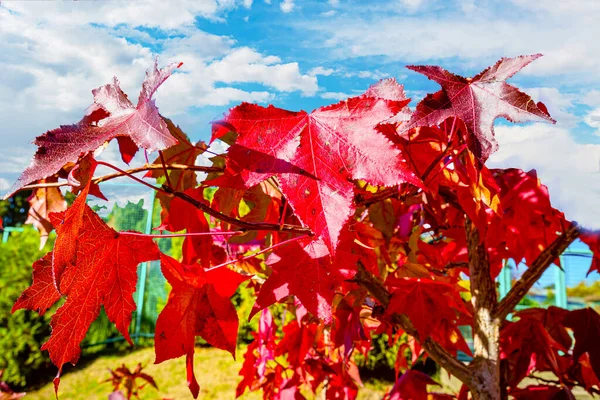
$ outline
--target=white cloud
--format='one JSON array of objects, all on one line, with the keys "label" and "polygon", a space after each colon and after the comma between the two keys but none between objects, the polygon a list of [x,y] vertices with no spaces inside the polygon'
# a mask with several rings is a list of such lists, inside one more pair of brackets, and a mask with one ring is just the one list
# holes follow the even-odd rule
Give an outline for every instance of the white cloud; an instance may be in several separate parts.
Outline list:
[{"label": "white cloud", "polygon": [[326,99],[339,100],[343,100],[353,96],[351,95],[346,93],[340,92],[324,92],[319,94],[320,97]]},{"label": "white cloud", "polygon": [[558,126],[543,124],[535,124],[526,126],[517,125],[509,126],[496,126],[495,131],[500,147],[499,151],[491,156],[487,166],[507,168],[511,167],[520,168],[525,170],[536,169],[541,182],[548,186],[550,192],[552,203],[555,207],[565,212],[567,218],[576,221],[582,226],[594,229],[600,228],[600,208],[596,205],[600,204],[600,144],[583,144],[575,142],[567,130]]},{"label": "white cloud", "polygon": [[238,3],[246,4],[247,0],[237,1],[199,0],[195,1],[177,0],[166,2],[159,0],[144,0],[146,1],[110,2],[34,2],[7,2],[2,5],[15,12],[33,19],[44,19],[63,26],[75,26],[93,23],[114,26],[125,24],[134,26],[157,27],[163,29],[178,29],[194,25],[197,16],[208,18],[217,19],[222,12],[234,8]]},{"label": "white cloud", "polygon": [[585,116],[585,122],[590,126],[599,130],[598,133],[600,136],[600,108],[598,108],[593,110]]},{"label": "white cloud", "polygon": [[540,101],[545,104],[551,116],[556,120],[558,125],[570,128],[573,128],[580,120],[580,118],[568,112],[575,107],[575,101],[577,100],[577,96],[564,93],[555,88],[547,87],[522,89],[536,101]]},{"label": "white cloud", "polygon": [[581,103],[587,105],[591,107],[595,107],[600,106],[600,90],[598,90],[594,89],[594,90],[587,91],[581,98]]},{"label": "white cloud", "polygon": [[335,10],[328,10],[330,11],[322,12],[320,15],[323,17],[331,17],[337,14],[337,11]]},{"label": "white cloud", "polygon": [[296,5],[295,6],[294,0],[283,0],[280,4],[280,8],[282,12],[286,13],[290,13],[291,12],[295,9]]},{"label": "white cloud", "polygon": [[331,6],[335,6],[334,7],[339,5],[340,1],[338,0],[328,0],[328,2]]},{"label": "white cloud", "polygon": [[517,5],[493,0],[474,4],[460,0],[449,0],[445,2],[426,2],[419,0],[406,0],[406,5],[423,11],[418,15],[408,15],[397,1],[358,5],[325,24],[318,20],[297,23],[301,29],[312,29],[316,37],[312,40],[330,49],[331,58],[341,59],[380,56],[409,63],[416,63],[444,59],[465,61],[475,67],[483,67],[503,56],[515,56],[521,54],[544,53],[544,57],[525,69],[524,74],[540,76],[568,75],[570,83],[597,82],[600,77],[600,49],[595,39],[600,36],[600,11],[596,0],[571,6],[572,2],[551,1],[552,4],[563,4],[557,9],[569,9],[563,13],[532,9],[532,4],[547,4],[539,1],[521,1]]},{"label": "white cloud", "polygon": [[298,63],[282,63],[278,57],[268,56],[263,56],[259,53],[247,47],[243,47],[234,50],[222,59],[214,62],[207,66],[205,74],[216,81],[227,83],[246,82],[257,82],[283,92],[301,91],[305,95],[313,95],[318,89],[317,79],[313,76],[300,74]]},{"label": "white cloud", "polygon": [[336,72],[336,69],[326,68],[319,66],[308,71],[308,74],[312,76],[322,75],[323,76],[329,76]]},{"label": "white cloud", "polygon": [[0,196],[3,196],[8,190],[11,186],[11,185],[7,179],[1,178],[0,179]]},{"label": "white cloud", "polygon": [[243,6],[248,9],[250,9],[252,7],[253,1],[254,0],[243,0]]}]

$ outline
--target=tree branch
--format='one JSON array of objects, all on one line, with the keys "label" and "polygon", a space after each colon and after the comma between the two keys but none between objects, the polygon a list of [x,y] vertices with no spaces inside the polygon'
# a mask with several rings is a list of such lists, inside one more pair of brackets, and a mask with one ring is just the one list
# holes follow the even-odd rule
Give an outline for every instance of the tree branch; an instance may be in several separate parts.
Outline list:
[{"label": "tree branch", "polygon": [[536,260],[532,263],[498,306],[495,313],[495,319],[503,320],[513,311],[516,306],[552,263],[556,258],[560,256],[575,239],[580,235],[580,230],[574,222],[562,235],[555,239],[553,243],[540,253]]},{"label": "tree branch", "polygon": [[[467,366],[456,359],[441,346],[430,337],[420,340],[418,332],[413,325],[407,316],[403,314],[394,314],[392,318],[394,323],[401,327],[406,333],[414,337],[420,341],[423,348],[434,361],[464,383],[469,384],[472,380],[472,376]],[[383,306],[387,308],[390,301],[391,295],[379,280],[364,268],[363,264],[359,261],[358,266],[358,270],[352,281],[367,289],[376,300]]]},{"label": "tree branch", "polygon": [[163,185],[162,190],[189,203],[198,209],[208,214],[217,219],[238,227],[240,231],[254,231],[258,230],[267,231],[280,231],[314,236],[314,233],[308,228],[295,225],[285,224],[279,224],[243,221],[227,215],[215,210],[209,206],[197,200],[183,192],[175,191],[173,189]]},{"label": "tree branch", "polygon": [[[125,170],[126,173],[117,172],[93,178],[91,182],[100,183],[130,174],[147,171],[163,169],[163,164],[146,164],[142,166]],[[209,172],[222,172],[224,168],[216,167],[212,167],[178,164],[165,165],[167,170],[186,170],[211,173]],[[56,182],[33,184],[24,186],[21,190],[68,186],[68,182],[64,181],[62,182]]]}]

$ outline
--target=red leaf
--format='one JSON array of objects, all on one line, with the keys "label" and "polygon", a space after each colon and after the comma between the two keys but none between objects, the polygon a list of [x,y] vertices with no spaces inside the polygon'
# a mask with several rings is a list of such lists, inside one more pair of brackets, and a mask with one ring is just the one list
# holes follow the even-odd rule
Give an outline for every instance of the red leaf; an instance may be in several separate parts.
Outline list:
[{"label": "red leaf", "polygon": [[419,371],[413,370],[409,370],[402,374],[394,385],[390,393],[384,398],[387,400],[427,400],[428,398],[427,385],[440,385],[434,381],[429,376]]},{"label": "red leaf", "polygon": [[[422,341],[432,334],[446,335],[448,327],[456,324],[459,313],[469,314],[459,295],[459,290],[456,285],[418,278],[406,278],[398,279],[388,278],[386,284],[394,287],[389,305],[386,311],[388,315],[395,313],[407,315],[419,333],[419,339]],[[444,322],[449,323],[447,326]]]},{"label": "red leaf", "polygon": [[507,384],[512,387],[516,387],[533,369],[544,370],[547,368],[540,368],[540,366],[549,368],[557,376],[561,376],[561,367],[559,363],[559,356],[558,351],[568,352],[566,348],[552,338],[539,320],[531,318],[521,318],[519,321],[508,323],[501,329],[500,336],[501,359],[507,359],[508,363],[508,371]]},{"label": "red leaf", "polygon": [[525,388],[521,389],[512,390],[508,393],[516,400],[574,400],[576,399],[571,391],[568,387],[552,386],[547,385],[533,386],[530,385]]},{"label": "red leaf", "polygon": [[[64,199],[60,190],[58,187],[48,187],[44,188],[39,188],[34,190],[30,198],[28,199],[30,206],[27,219],[24,223],[31,224],[40,232],[41,239],[40,248],[43,248],[53,227],[49,217],[49,213],[65,211],[67,207],[67,203]],[[41,181],[41,183],[50,183],[57,182],[57,179],[50,178]]]},{"label": "red leaf", "polygon": [[12,309],[13,314],[16,310],[23,309],[27,309],[36,311],[41,315],[55,303],[59,300],[60,296],[54,285],[52,275],[52,251],[33,264],[33,284],[22,293],[15,303]]},{"label": "red leaf", "polygon": [[339,251],[335,258],[331,257],[323,240],[302,243],[296,242],[286,246],[284,250],[278,251],[268,259],[267,263],[273,268],[273,272],[261,288],[250,316],[251,317],[259,311],[291,295],[296,296],[309,312],[321,319],[327,324],[331,322],[332,318],[331,304],[333,300],[335,289],[346,279],[351,277],[350,271],[355,270],[358,257],[346,251]]},{"label": "red leaf", "polygon": [[580,240],[590,247],[593,256],[591,265],[589,270],[588,275],[593,271],[600,273],[600,230],[594,231],[584,230],[580,235]]},{"label": "red leaf", "polygon": [[585,352],[589,353],[589,357],[590,363],[597,377],[600,378],[600,346],[598,346],[598,339],[600,336],[600,315],[591,308],[571,311],[564,319],[564,325],[572,329],[575,340],[575,345],[573,351],[573,358],[576,362]]},{"label": "red leaf", "polygon": [[[323,239],[333,255],[337,246],[340,230],[354,209],[352,202],[352,184],[348,179],[363,179],[372,184],[390,186],[407,181],[420,186],[420,180],[407,166],[399,151],[382,135],[375,130],[376,125],[400,111],[410,100],[397,97],[404,93],[395,81],[382,81],[360,96],[351,98],[340,103],[315,110],[311,114],[290,112],[270,106],[266,108],[245,103],[231,110],[224,122],[235,128],[239,136],[237,141],[229,150],[229,182],[237,175],[247,188],[275,174],[279,175],[282,189],[299,219]],[[381,97],[391,95],[395,98]]]},{"label": "red leaf", "polygon": [[213,346],[228,351],[235,357],[238,327],[238,319],[236,311],[229,299],[240,284],[247,278],[226,268],[220,268],[206,272],[197,264],[185,266],[169,256],[161,255],[161,267],[165,277],[172,287],[167,304],[159,316],[156,325],[155,337],[156,363],[186,355],[188,385],[194,397],[198,396],[199,387],[193,372],[193,361],[195,336],[200,336]]},{"label": "red leaf", "polygon": [[76,163],[79,157],[95,150],[111,139],[120,136],[128,136],[136,145],[151,151],[168,147],[176,144],[176,140],[170,134],[165,123],[160,116],[152,96],[159,87],[179,65],[171,64],[159,70],[155,61],[154,67],[147,71],[137,106],[134,107],[120,87],[116,77],[112,83],[93,90],[94,102],[87,111],[86,115],[78,124],[62,126],[36,138],[34,143],[39,147],[32,161],[5,196],[7,198],[22,187],[34,181],[48,177],[56,173],[68,162]]},{"label": "red leaf", "polygon": [[408,68],[422,74],[442,85],[442,90],[426,97],[418,105],[409,123],[401,125],[401,134],[413,128],[419,126],[431,126],[439,124],[449,117],[454,116],[459,117],[464,122],[475,139],[475,147],[473,151],[480,160],[487,160],[490,154],[497,150],[498,145],[494,137],[493,122],[498,117],[503,117],[513,122],[540,121],[546,121],[555,122],[550,116],[536,105],[528,95],[509,85],[505,81],[541,55],[537,54],[528,56],[521,56],[513,58],[503,58],[474,77],[466,78],[453,74],[438,66],[408,66]]},{"label": "red leaf", "polygon": [[[128,331],[135,305],[133,297],[137,281],[137,267],[139,263],[156,259],[160,256],[156,244],[150,239],[145,237],[121,235],[105,224],[100,217],[84,204],[82,208],[81,228],[74,237],[76,254],[75,261],[66,266],[62,274],[61,292],[67,296],[67,300],[51,318],[52,334],[49,340],[43,345],[42,350],[48,350],[52,361],[60,369],[54,384],[58,385],[58,378],[65,362],[77,363],[80,353],[79,344],[83,339],[91,323],[95,320],[103,305],[108,317],[127,340],[131,343]],[[58,223],[67,219],[68,211],[52,215],[54,221]],[[55,247],[54,261],[58,250]]]}]

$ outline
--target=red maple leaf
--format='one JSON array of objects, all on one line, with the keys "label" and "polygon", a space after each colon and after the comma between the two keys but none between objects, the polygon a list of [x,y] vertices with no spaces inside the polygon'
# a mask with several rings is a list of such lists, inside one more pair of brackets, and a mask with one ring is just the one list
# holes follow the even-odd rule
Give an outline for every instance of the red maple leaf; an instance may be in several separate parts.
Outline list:
[{"label": "red maple leaf", "polygon": [[[348,179],[362,179],[372,184],[389,186],[405,182],[421,185],[420,179],[408,168],[398,149],[374,128],[381,122],[393,116],[405,107],[409,100],[404,98],[402,88],[394,81],[382,81],[371,88],[364,94],[330,106],[320,108],[309,114],[305,112],[291,112],[270,106],[266,108],[245,103],[231,110],[224,122],[230,129],[235,129],[239,136],[237,142],[228,150],[228,174],[212,183],[225,184],[233,182],[246,187],[250,187],[274,174],[279,176],[282,190],[300,220],[322,238],[332,253],[335,252],[342,227],[354,209],[352,202],[353,185]],[[224,130],[217,130],[216,136],[222,135]]]},{"label": "red maple leaf", "polygon": [[[28,212],[28,216],[25,224],[32,224],[40,233],[41,239],[40,248],[43,248],[53,227],[49,217],[49,213],[65,211],[67,207],[67,203],[58,187],[44,187],[35,189],[28,200],[30,206]],[[41,183],[50,183],[57,182],[56,178],[43,179]]]},{"label": "red maple leaf", "polygon": [[229,298],[234,294],[239,284],[248,278],[226,268],[219,268],[209,271],[204,271],[199,264],[184,265],[172,258],[163,254],[161,258],[161,268],[165,277],[172,287],[167,304],[159,316],[156,325],[155,337],[156,363],[186,355],[187,377],[188,385],[194,397],[198,397],[199,389],[193,370],[194,341],[196,336],[200,336],[213,346],[228,351],[235,357],[238,328],[238,317],[236,311]]},{"label": "red maple leaf", "polygon": [[13,314],[16,310],[23,309],[33,310],[42,315],[53,305],[59,300],[60,294],[56,289],[53,283],[52,270],[52,252],[50,252],[42,258],[38,260],[33,264],[32,285],[22,293],[15,303],[12,309]]},{"label": "red maple leaf", "polygon": [[389,315],[393,313],[406,314],[419,333],[419,337],[421,341],[432,335],[447,335],[449,327],[455,326],[460,314],[469,314],[459,294],[459,289],[456,285],[419,278],[388,278],[385,284],[394,288],[386,313]]},{"label": "red maple leaf", "polygon": [[454,116],[459,117],[466,125],[474,138],[473,151],[480,160],[485,160],[499,148],[494,136],[493,123],[497,117],[503,117],[513,122],[540,121],[556,122],[549,116],[544,106],[540,107],[526,94],[504,82],[542,54],[510,58],[502,58],[493,66],[489,67],[472,78],[466,78],[453,74],[438,66],[406,66],[412,70],[421,73],[442,86],[442,90],[426,97],[418,105],[409,122],[399,127],[399,133],[404,133],[417,126],[429,126],[438,125],[448,118]]},{"label": "red maple leaf", "polygon": [[593,256],[591,265],[589,270],[588,275],[593,271],[600,273],[600,230],[593,231],[585,230],[580,234],[580,240],[590,247]]},{"label": "red maple leaf", "polygon": [[576,398],[568,387],[564,386],[536,385],[531,385],[524,388],[512,390],[508,393],[516,400],[576,400]]},{"label": "red maple leaf", "polygon": [[323,240],[313,241],[308,241],[296,242],[289,245],[282,251],[277,251],[267,259],[267,264],[273,268],[273,272],[261,288],[250,317],[259,311],[291,295],[296,296],[309,312],[328,323],[332,322],[332,313],[331,306],[336,288],[352,275],[351,271],[355,271],[358,257],[340,248],[335,257],[331,256]]},{"label": "red maple leaf", "polygon": [[439,384],[431,379],[431,377],[419,371],[413,370],[408,370],[398,378],[389,394],[386,394],[385,399],[388,400],[427,400],[428,398],[427,385],[435,385],[439,386]]},{"label": "red maple leaf", "polygon": [[524,378],[534,369],[543,370],[547,368],[559,376],[561,375],[561,369],[558,351],[567,352],[567,349],[558,342],[552,338],[542,323],[536,318],[529,318],[523,317],[516,322],[507,323],[502,329],[500,333],[500,337],[501,359],[506,359],[508,363],[507,374],[508,372],[507,384],[512,387],[516,387],[519,383]]},{"label": "red maple leaf", "polygon": [[[42,350],[48,350],[52,361],[59,368],[54,387],[58,388],[62,366],[68,362],[74,364],[78,361],[80,354],[79,344],[84,338],[89,327],[99,314],[103,305],[108,317],[127,340],[132,343],[128,331],[135,305],[133,297],[137,281],[137,267],[139,263],[156,259],[160,256],[157,246],[151,239],[144,237],[122,235],[106,225],[99,216],[84,204],[82,208],[81,226],[74,237],[76,254],[73,262],[66,266],[62,273],[61,292],[68,298],[51,319],[52,333],[50,339],[42,346]],[[57,299],[54,286],[50,278],[49,254],[38,263],[34,271],[34,284],[24,292],[17,304],[19,309],[25,307],[44,311],[49,305],[50,300]],[[59,225],[67,218],[68,211],[50,215],[54,224]],[[48,297],[41,300],[41,294]]]},{"label": "red maple leaf", "polygon": [[589,358],[592,369],[598,378],[600,378],[600,346],[598,346],[598,339],[600,336],[600,315],[591,308],[572,310],[564,319],[564,325],[572,329],[575,340],[575,345],[573,351],[573,358],[576,362],[585,352],[589,353]]},{"label": "red maple leaf", "polygon": [[[177,143],[170,133],[159,113],[152,96],[158,88],[181,64],[173,63],[159,70],[156,61],[153,68],[148,70],[140,94],[137,106],[133,105],[121,89],[116,77],[112,83],[93,90],[94,102],[88,109],[83,119],[76,124],[62,126],[37,137],[34,142],[38,149],[32,161],[5,196],[7,198],[22,187],[34,181],[48,177],[56,173],[68,162],[76,163],[79,157],[95,150],[115,137],[127,136],[138,146],[150,151],[163,149]],[[131,155],[131,148],[125,153]]]}]

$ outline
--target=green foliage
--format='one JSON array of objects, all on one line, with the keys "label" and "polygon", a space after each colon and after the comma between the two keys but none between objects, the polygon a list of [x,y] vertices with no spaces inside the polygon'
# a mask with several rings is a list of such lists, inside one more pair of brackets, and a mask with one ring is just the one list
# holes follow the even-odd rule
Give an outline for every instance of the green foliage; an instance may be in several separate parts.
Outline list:
[{"label": "green foliage", "polygon": [[50,316],[54,313],[52,309],[41,318],[36,312],[21,310],[11,315],[11,308],[23,290],[31,284],[31,266],[34,261],[42,257],[52,246],[52,238],[43,250],[39,250],[40,237],[38,233],[32,228],[27,228],[24,233],[12,233],[7,243],[0,245],[0,301],[0,368],[5,370],[3,379],[16,388],[21,388],[32,385],[40,376],[42,371],[52,367],[47,353],[40,350],[41,345],[47,340],[50,334]]},{"label": "green foliage", "polygon": [[0,200],[0,220],[2,220],[5,227],[22,225],[27,218],[27,213],[29,208],[29,204],[27,200],[31,194],[31,191],[21,191],[6,200]]},{"label": "green foliage", "polygon": [[144,200],[140,199],[137,203],[128,202],[125,207],[121,207],[116,203],[107,218],[107,223],[117,231],[128,230],[134,230],[139,232],[143,232],[145,231],[148,212],[144,207]]}]

